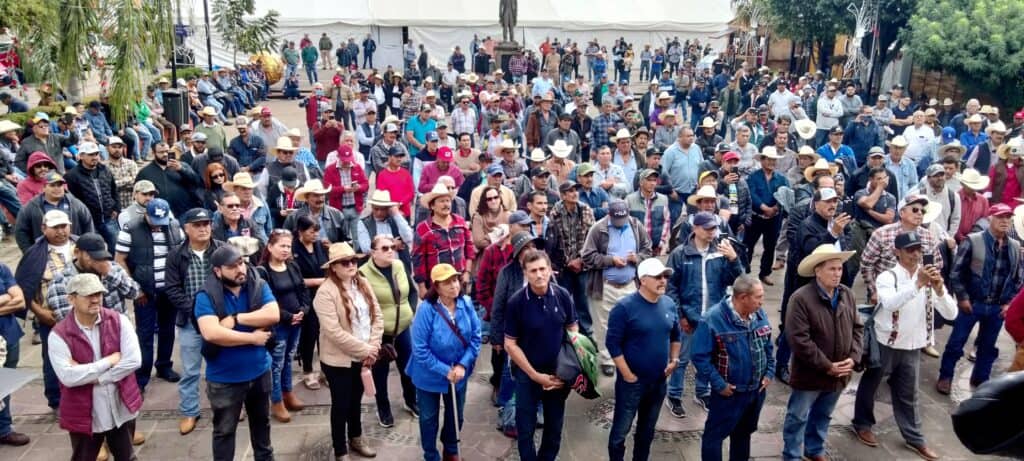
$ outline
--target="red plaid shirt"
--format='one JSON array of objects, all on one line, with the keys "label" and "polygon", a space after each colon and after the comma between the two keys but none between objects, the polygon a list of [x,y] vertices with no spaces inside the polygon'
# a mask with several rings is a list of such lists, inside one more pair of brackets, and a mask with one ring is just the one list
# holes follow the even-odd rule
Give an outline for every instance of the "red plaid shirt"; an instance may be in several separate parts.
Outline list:
[{"label": "red plaid shirt", "polygon": [[476,255],[476,249],[472,242],[470,228],[461,216],[452,214],[450,226],[446,229],[437,224],[431,219],[426,220],[417,225],[414,239],[412,255],[415,281],[429,285],[429,270],[439,263],[450,263],[457,271],[462,272],[467,269],[467,262],[472,261]]},{"label": "red plaid shirt", "polygon": [[513,247],[507,240],[489,245],[484,249],[479,266],[476,272],[476,279],[474,283],[474,299],[485,308],[485,320],[489,320],[498,276],[500,271],[511,259]]}]

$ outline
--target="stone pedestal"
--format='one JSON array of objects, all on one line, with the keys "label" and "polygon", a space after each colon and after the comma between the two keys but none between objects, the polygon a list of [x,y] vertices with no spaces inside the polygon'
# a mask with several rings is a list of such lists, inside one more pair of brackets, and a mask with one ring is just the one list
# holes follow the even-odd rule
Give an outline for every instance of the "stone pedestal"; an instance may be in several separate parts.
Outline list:
[{"label": "stone pedestal", "polygon": [[494,50],[495,55],[493,63],[492,72],[499,68],[503,70],[505,80],[511,84],[511,75],[508,68],[509,58],[522,50],[522,47],[515,41],[508,42],[506,41],[502,41],[495,45]]}]

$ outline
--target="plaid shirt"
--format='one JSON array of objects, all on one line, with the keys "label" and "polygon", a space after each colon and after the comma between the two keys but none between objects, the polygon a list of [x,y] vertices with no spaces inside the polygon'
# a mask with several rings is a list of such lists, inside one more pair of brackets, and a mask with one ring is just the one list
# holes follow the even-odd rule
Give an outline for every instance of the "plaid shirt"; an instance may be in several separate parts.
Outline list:
[{"label": "plaid shirt", "polygon": [[[870,297],[875,293],[874,283],[879,274],[895,266],[898,262],[896,257],[894,244],[895,236],[903,231],[900,222],[896,222],[879,227],[873,231],[862,252],[860,272]],[[930,253],[934,254],[935,265],[941,269],[943,265],[941,250],[938,246],[942,242],[935,239],[930,230],[923,226],[915,230],[921,240],[924,254]]]},{"label": "plaid shirt", "polygon": [[607,130],[623,122],[621,118],[617,113],[613,112],[609,114],[600,114],[592,120],[591,127],[592,136],[591,137],[591,149],[595,152],[599,147],[610,144],[610,135]]},{"label": "plaid shirt", "polygon": [[488,246],[484,249],[479,266],[476,272],[477,277],[474,283],[474,298],[485,310],[485,320],[489,320],[498,276],[501,270],[511,259],[513,247],[507,238],[502,241]]},{"label": "plaid shirt", "polygon": [[476,110],[470,105],[465,111],[458,107],[451,112],[451,133],[458,135],[462,133],[476,133],[477,119],[478,121]]},{"label": "plaid shirt", "polygon": [[126,208],[133,203],[133,189],[136,176],[138,172],[138,166],[134,161],[122,157],[119,162],[108,161],[107,165],[115,180],[120,207],[122,209]]},{"label": "plaid shirt", "polygon": [[551,252],[553,268],[563,269],[569,261],[580,257],[588,232],[595,222],[595,217],[593,211],[585,202],[577,202],[576,213],[570,212],[565,206],[564,201],[560,201],[552,208],[549,215],[557,243]]},{"label": "plaid shirt", "polygon": [[196,255],[193,251],[189,250],[190,260],[183,283],[186,296],[193,302],[195,294],[200,290],[205,280],[212,271],[208,259]]},{"label": "plaid shirt", "polygon": [[[139,286],[120,265],[111,262],[108,274],[100,279],[107,291],[103,298],[103,306],[123,314],[127,311],[123,300],[137,298],[141,292]],[[59,321],[66,317],[72,310],[67,291],[67,282],[70,278],[78,273],[77,268],[72,264],[65,267],[63,272],[58,272],[48,287],[46,295],[47,303],[53,311],[55,318]]]},{"label": "plaid shirt", "polygon": [[527,61],[524,56],[519,55],[515,55],[510,58],[508,65],[509,73],[514,76],[520,76],[525,74],[527,69]]},{"label": "plaid shirt", "polygon": [[[352,177],[352,168],[338,168],[341,185],[346,188],[353,184]],[[342,207],[355,207],[355,192],[342,192],[341,197],[341,203]]]},{"label": "plaid shirt", "polygon": [[[974,302],[980,302],[988,304],[1002,304],[1009,301],[1003,298],[1003,288],[1008,278],[1012,279],[1010,283],[1019,285],[1021,276],[1019,263],[1017,273],[1011,273],[1010,249],[1011,247],[1008,240],[996,250],[994,256],[990,251],[986,257],[994,257],[994,265],[989,286],[989,293],[983,293],[983,297],[978,295],[981,287],[975,286],[969,286],[971,277],[967,273],[973,272],[971,265],[973,257],[973,243],[970,238],[966,238],[960,245],[956,253],[951,275],[951,288],[958,300],[968,299]],[[1016,259],[1020,260],[1021,254]]]},{"label": "plaid shirt", "polygon": [[452,213],[450,226],[446,229],[435,223],[432,218],[421,222],[417,225],[413,245],[413,256],[414,278],[416,282],[429,285],[429,275],[431,268],[440,263],[447,263],[452,265],[457,271],[462,272],[466,270],[469,264],[476,256],[476,249],[472,242],[471,233],[469,226],[462,217]]}]

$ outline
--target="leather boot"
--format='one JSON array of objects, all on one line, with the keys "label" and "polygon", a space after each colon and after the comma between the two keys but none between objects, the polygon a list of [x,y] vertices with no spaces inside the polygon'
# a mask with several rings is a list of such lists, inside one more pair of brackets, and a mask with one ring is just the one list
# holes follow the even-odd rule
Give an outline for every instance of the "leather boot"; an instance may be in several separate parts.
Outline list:
[{"label": "leather boot", "polygon": [[102,444],[97,456],[97,461],[108,461],[109,457],[109,451],[105,442],[104,444]]},{"label": "leather boot", "polygon": [[283,402],[286,409],[290,411],[299,411],[303,410],[304,406],[303,402],[297,398],[293,392],[283,392]]},{"label": "leather boot", "polygon": [[376,455],[376,451],[371,448],[365,438],[361,437],[357,437],[349,440],[349,446],[350,450],[365,458],[374,458]]},{"label": "leather boot", "polygon": [[282,401],[276,403],[272,403],[271,408],[271,414],[274,419],[278,421],[283,423],[287,423],[291,421],[291,417],[289,412]]}]

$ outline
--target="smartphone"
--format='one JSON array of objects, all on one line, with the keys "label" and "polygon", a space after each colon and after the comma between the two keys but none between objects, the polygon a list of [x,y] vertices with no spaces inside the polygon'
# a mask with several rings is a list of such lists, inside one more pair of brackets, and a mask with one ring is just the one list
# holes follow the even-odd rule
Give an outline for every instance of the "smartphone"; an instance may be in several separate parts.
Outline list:
[{"label": "smartphone", "polygon": [[930,266],[934,265],[934,254],[926,254],[924,255],[923,256],[923,265],[928,266]]}]

